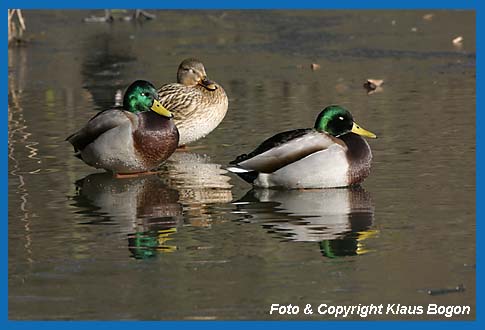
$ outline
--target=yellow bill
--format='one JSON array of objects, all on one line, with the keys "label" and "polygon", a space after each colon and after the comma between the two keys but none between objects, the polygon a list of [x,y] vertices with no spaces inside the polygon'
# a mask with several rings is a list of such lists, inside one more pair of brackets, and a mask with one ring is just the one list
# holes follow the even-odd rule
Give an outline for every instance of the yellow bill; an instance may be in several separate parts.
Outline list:
[{"label": "yellow bill", "polygon": [[352,132],[359,135],[370,138],[377,138],[377,136],[373,133],[362,128],[357,124],[354,121],[353,126],[351,132]]},{"label": "yellow bill", "polygon": [[162,105],[158,100],[154,100],[153,105],[152,103],[151,110],[161,115],[166,117],[171,118],[173,117],[173,114],[168,110],[164,107]]}]

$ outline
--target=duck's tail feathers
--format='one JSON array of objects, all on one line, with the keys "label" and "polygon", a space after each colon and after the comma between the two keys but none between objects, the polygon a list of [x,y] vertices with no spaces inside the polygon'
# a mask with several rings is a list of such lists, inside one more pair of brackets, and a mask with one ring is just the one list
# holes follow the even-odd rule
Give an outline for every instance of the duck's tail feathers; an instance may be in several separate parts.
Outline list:
[{"label": "duck's tail feathers", "polygon": [[232,166],[233,167],[227,167],[228,172],[229,171],[237,174],[242,173],[246,173],[251,172],[250,170],[246,170],[246,169],[240,167],[236,167]]},{"label": "duck's tail feathers", "polygon": [[227,170],[236,174],[244,180],[249,183],[253,183],[256,178],[258,177],[259,173],[260,172],[249,170],[247,170],[240,167],[227,167]]}]

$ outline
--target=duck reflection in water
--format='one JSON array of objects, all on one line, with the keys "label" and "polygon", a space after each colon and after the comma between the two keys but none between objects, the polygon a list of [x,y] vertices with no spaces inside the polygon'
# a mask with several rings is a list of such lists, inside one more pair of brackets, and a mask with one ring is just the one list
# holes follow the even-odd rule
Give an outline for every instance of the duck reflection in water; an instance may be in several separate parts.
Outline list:
[{"label": "duck reflection in water", "polygon": [[122,226],[122,231],[128,233],[128,246],[132,256],[141,259],[153,257],[162,252],[175,252],[177,248],[173,241],[183,224],[208,227],[215,219],[224,218],[214,205],[220,203],[226,203],[232,200],[229,179],[219,164],[210,163],[209,158],[201,155],[181,152],[174,154],[175,159],[171,159],[162,167],[159,175],[150,175],[131,178],[116,179],[109,173],[100,173],[92,174],[76,182],[77,193],[74,199],[76,207],[84,209],[82,213],[87,215],[91,220],[85,224],[110,224],[114,222]]},{"label": "duck reflection in water", "polygon": [[152,257],[159,252],[171,252],[176,250],[176,246],[170,243],[171,237],[183,223],[183,211],[182,206],[179,202],[179,195],[178,191],[167,186],[155,175],[121,179],[116,179],[109,173],[97,173],[90,175],[76,182],[77,192],[75,199],[77,207],[87,207],[88,211],[82,212],[88,214],[92,220],[86,224],[100,224],[114,221],[122,226],[122,231],[128,233],[128,247],[133,257],[141,259]]},{"label": "duck reflection in water", "polygon": [[243,198],[234,203],[238,210],[234,212],[244,215],[242,221],[261,224],[270,233],[286,241],[309,242],[318,242],[322,255],[331,258],[363,254],[368,252],[364,244],[364,240],[377,234],[376,230],[371,229],[374,219],[374,211],[370,194],[359,186],[350,188],[307,190],[300,191],[294,190],[251,189]]},{"label": "duck reflection in water", "polygon": [[178,190],[180,195],[180,201],[184,207],[184,215],[189,216],[192,225],[205,226],[209,226],[215,221],[224,221],[225,216],[224,212],[218,212],[213,208],[213,204],[230,203],[233,198],[231,190],[230,177],[226,175],[229,172],[222,168],[220,164],[213,163],[207,155],[181,151],[183,152],[175,152],[164,164],[161,169],[162,171],[161,179],[168,185]]}]

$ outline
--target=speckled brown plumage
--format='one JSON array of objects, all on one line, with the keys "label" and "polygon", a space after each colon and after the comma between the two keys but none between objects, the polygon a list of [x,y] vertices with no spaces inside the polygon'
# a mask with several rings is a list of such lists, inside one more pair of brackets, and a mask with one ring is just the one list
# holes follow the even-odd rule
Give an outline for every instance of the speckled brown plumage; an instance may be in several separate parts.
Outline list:
[{"label": "speckled brown plumage", "polygon": [[226,115],[228,107],[228,98],[222,86],[213,81],[208,80],[203,64],[199,61],[195,59],[186,59],[180,65],[177,74],[177,83],[172,83],[166,84],[159,88],[158,92],[160,103],[166,108],[173,113],[175,123],[180,133],[179,145],[184,145],[195,141],[204,137],[217,127]]}]

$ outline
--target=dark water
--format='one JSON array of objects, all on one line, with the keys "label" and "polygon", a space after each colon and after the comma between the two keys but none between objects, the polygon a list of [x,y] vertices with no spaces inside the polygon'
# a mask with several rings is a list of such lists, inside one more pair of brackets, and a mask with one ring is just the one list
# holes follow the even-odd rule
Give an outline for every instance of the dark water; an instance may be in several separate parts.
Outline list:
[{"label": "dark water", "polygon": [[[329,319],[324,315],[275,316],[268,313],[272,303],[306,306],[399,303],[403,305],[471,305],[471,313],[453,319],[475,319],[475,14],[467,11],[434,11],[431,21],[422,18],[429,12],[401,11],[158,11],[156,20],[142,23],[86,24],[81,18],[102,12],[26,11],[28,45],[9,49],[9,319]],[[83,125],[94,113],[113,104],[115,91],[126,87],[132,80],[144,78],[158,85],[174,81],[178,62],[192,55],[203,60],[210,78],[224,85],[231,103],[225,121],[192,152],[174,154],[161,175],[118,181],[85,165],[73,156],[65,137]],[[249,151],[265,138],[282,130],[311,126],[317,113],[331,102],[347,106],[361,125],[380,136],[370,143],[375,157],[371,174],[361,188],[300,191],[255,191],[222,168],[238,154]],[[368,96],[362,85],[366,78],[385,79],[383,90]],[[445,318],[445,316],[425,315],[384,315],[373,317],[390,319]],[[463,284],[465,291],[431,296],[426,290],[452,288]],[[464,36],[462,47],[451,44],[458,34]],[[320,64],[320,70],[311,71],[310,63]]]}]

